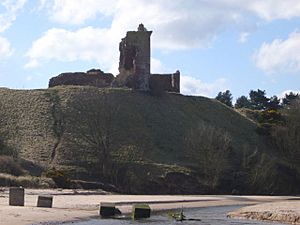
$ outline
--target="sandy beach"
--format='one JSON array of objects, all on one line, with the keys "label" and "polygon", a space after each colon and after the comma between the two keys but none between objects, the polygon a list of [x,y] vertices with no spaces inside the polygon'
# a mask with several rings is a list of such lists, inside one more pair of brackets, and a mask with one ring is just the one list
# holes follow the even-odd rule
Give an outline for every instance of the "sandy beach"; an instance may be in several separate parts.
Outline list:
[{"label": "sandy beach", "polygon": [[249,219],[264,220],[275,221],[294,224],[300,224],[300,199],[298,198],[299,199],[276,202],[267,203],[244,207],[236,211],[229,213],[228,216],[232,218],[240,218]]},{"label": "sandy beach", "polygon": [[[100,202],[112,202],[116,203],[118,208],[124,213],[131,213],[132,204],[137,203],[148,203],[153,211],[183,208],[191,208],[215,206],[238,205],[249,205],[266,203],[270,204],[281,205],[292,197],[279,196],[204,196],[180,196],[156,195],[152,196],[146,195],[124,195],[112,194],[101,191],[67,190],[49,189],[50,190],[25,189],[25,207],[8,206],[8,188],[0,190],[0,225],[23,225],[36,224],[41,222],[54,221],[60,222],[67,221],[73,221],[85,219],[99,215],[99,206]],[[38,195],[53,195],[53,208],[36,208]],[[292,206],[299,209],[300,198],[291,202],[299,204]],[[288,210],[290,205],[288,201],[286,204]]]}]

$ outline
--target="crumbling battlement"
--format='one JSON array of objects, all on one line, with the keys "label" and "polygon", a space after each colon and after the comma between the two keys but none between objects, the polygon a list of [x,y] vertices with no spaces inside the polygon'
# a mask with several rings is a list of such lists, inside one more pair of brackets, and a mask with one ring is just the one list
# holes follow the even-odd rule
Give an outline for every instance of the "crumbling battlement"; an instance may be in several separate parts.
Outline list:
[{"label": "crumbling battlement", "polygon": [[[150,89],[160,88],[165,91],[170,92],[175,92],[180,93],[180,72],[177,70],[175,73],[171,74],[151,74],[150,79],[149,85]],[[155,87],[155,86],[159,86],[160,87]]]},{"label": "crumbling battlement", "polygon": [[143,24],[140,24],[137,31],[128,31],[125,37],[123,37],[119,45],[120,56],[119,61],[119,74],[115,77],[109,73],[105,73],[100,70],[93,69],[86,72],[64,73],[50,79],[49,83],[49,87],[52,87],[60,85],[86,85],[100,87],[118,86],[119,87],[127,87],[138,90],[147,91],[157,89],[155,90],[161,89],[161,91],[176,92],[180,93],[180,72],[178,71],[172,74],[150,74],[150,68],[151,50],[150,46],[151,42],[150,38],[153,31],[148,31]]},{"label": "crumbling battlement", "polygon": [[114,76],[110,73],[105,73],[100,70],[93,69],[86,72],[87,73],[81,72],[75,72],[63,73],[55,77],[52,77],[49,82],[49,87],[52,87],[60,85],[80,85],[84,86],[85,85],[99,87],[106,87],[111,86],[112,81],[114,80]]},{"label": "crumbling battlement", "polygon": [[146,91],[149,90],[150,65],[150,37],[153,31],[148,31],[143,24],[140,24],[137,31],[128,31],[125,38],[123,38],[119,45],[120,56],[119,65],[119,74],[117,78],[121,84],[121,85],[125,84],[130,78],[132,88]]}]

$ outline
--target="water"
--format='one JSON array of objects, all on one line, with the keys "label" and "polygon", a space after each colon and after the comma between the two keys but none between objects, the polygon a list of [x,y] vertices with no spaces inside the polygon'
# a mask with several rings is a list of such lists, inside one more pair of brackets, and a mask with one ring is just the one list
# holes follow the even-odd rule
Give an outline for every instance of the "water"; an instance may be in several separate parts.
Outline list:
[{"label": "water", "polygon": [[243,206],[224,206],[220,207],[213,207],[193,209],[187,209],[183,211],[186,216],[186,218],[201,219],[201,221],[187,221],[179,222],[175,221],[169,217],[167,211],[159,214],[154,214],[148,219],[133,221],[130,219],[123,220],[107,219],[92,219],[88,221],[77,222],[69,223],[64,223],[64,225],[112,225],[116,224],[123,225],[135,225],[139,224],[146,225],[163,225],[167,224],[176,225],[221,225],[283,225],[282,223],[272,222],[265,222],[253,220],[245,220],[231,219],[226,217],[226,214]]}]

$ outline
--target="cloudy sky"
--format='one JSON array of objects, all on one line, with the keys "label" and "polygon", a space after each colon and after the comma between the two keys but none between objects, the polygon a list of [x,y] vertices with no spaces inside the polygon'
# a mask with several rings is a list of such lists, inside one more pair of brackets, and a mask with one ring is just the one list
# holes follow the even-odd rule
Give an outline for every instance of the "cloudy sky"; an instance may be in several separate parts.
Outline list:
[{"label": "cloudy sky", "polygon": [[300,0],[294,0],[109,0],[0,0],[0,86],[21,89],[46,88],[51,77],[67,71],[86,71],[92,68],[100,68],[105,71],[117,74],[118,68],[118,44],[121,38],[125,36],[127,30],[136,30],[139,23],[143,23],[148,30],[153,30],[152,39],[152,73],[181,71],[181,89],[183,94],[215,97],[218,92],[230,89],[235,98],[241,95],[247,95],[250,89],[265,89],[268,95],[280,95],[288,90],[300,91]]}]

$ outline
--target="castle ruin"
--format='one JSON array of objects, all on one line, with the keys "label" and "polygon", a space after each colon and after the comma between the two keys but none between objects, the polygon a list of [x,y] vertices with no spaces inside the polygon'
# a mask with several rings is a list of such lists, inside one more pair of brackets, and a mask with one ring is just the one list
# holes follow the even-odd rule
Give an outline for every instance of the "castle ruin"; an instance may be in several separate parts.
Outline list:
[{"label": "castle ruin", "polygon": [[86,85],[100,87],[107,87],[111,86],[116,87],[128,87],[137,90],[147,91],[158,88],[164,91],[180,93],[180,72],[178,71],[172,74],[151,74],[150,68],[151,52],[151,37],[152,31],[148,31],[141,23],[136,31],[128,31],[125,37],[120,41],[119,47],[120,54],[119,61],[119,73],[115,78],[112,74],[101,72],[103,71],[93,69],[86,72],[64,73],[50,79],[49,83],[49,87],[52,87],[60,85]]}]

